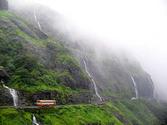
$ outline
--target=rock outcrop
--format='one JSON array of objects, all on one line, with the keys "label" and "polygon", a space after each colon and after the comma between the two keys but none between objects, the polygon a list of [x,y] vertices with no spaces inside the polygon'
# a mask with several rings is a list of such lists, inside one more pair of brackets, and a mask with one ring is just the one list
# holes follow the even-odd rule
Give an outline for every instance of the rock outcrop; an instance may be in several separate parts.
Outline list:
[{"label": "rock outcrop", "polygon": [[[69,104],[96,102],[95,88],[91,82],[90,78],[91,79],[93,78],[96,83],[98,91],[101,96],[104,100],[112,100],[118,98],[125,98],[132,99],[135,95],[135,91],[133,83],[131,76],[133,76],[137,86],[139,97],[144,98],[152,98],[153,94],[153,83],[150,76],[146,73],[138,63],[124,56],[122,57],[114,54],[114,53],[110,55],[103,52],[99,53],[100,58],[99,59],[93,50],[94,49],[86,50],[87,53],[84,53],[81,46],[82,44],[75,48],[68,46],[65,42],[65,45],[58,40],[54,40],[49,38],[50,34],[46,32],[48,36],[44,34],[38,29],[32,25],[26,23],[20,19],[15,17],[15,15],[8,17],[9,13],[10,12],[4,11],[3,12],[6,17],[5,19],[0,19],[0,28],[2,29],[0,41],[0,56],[2,61],[0,61],[0,65],[4,67],[8,71],[10,75],[10,79],[8,81],[4,80],[6,85],[17,90],[19,94],[20,105],[33,105],[34,102],[39,99],[56,99],[58,104]],[[89,77],[85,70],[83,59],[87,61],[87,67],[92,77]],[[0,77],[3,79],[7,79],[7,75],[3,68],[0,72]],[[0,98],[3,99],[4,98],[8,100],[2,93]],[[7,104],[4,101],[1,105]],[[2,87],[2,91],[4,91]]]},{"label": "rock outcrop", "polygon": [[[87,67],[92,76],[96,82],[99,93],[103,96],[104,99],[114,99],[120,97],[125,97],[129,99],[135,96],[135,91],[133,83],[131,76],[133,76],[136,83],[140,99],[141,98],[152,98],[153,96],[154,86],[151,78],[149,74],[144,71],[144,70],[140,65],[134,58],[129,55],[122,55],[117,53],[107,52],[102,48],[98,48],[99,53],[91,45],[92,38],[89,45],[89,39],[84,40],[83,38],[79,38],[76,40],[71,40],[71,37],[73,37],[73,34],[67,34],[73,32],[67,29],[63,29],[60,33],[59,22],[61,19],[61,24],[66,25],[65,20],[58,14],[50,10],[46,10],[42,6],[38,11],[38,18],[42,27],[44,32],[53,37],[61,41],[70,51],[69,53],[73,53],[74,57],[77,58],[80,63],[80,67],[85,71],[85,68],[83,60],[86,56],[87,63]],[[68,65],[62,65],[62,63],[56,63],[56,67],[60,67],[64,70],[68,70],[74,76],[72,77],[76,79],[76,83],[69,79],[65,75],[65,79],[60,83],[67,86],[73,88],[88,88],[88,84],[84,84],[90,82],[82,81],[81,76],[79,78],[76,66]],[[49,63],[45,59],[45,64],[50,68],[54,68],[54,60],[49,60]],[[25,17],[24,10],[18,13],[28,20],[35,20],[29,17]],[[53,59],[54,55],[49,52],[46,57]],[[32,15],[34,11],[30,11],[30,15]],[[49,51],[53,49],[48,46]],[[94,90],[93,86],[91,90]],[[56,18],[53,18],[53,14],[54,16]],[[54,28],[53,26],[54,23]]]},{"label": "rock outcrop", "polygon": [[8,1],[6,0],[0,0],[0,10],[8,10]]},{"label": "rock outcrop", "polygon": [[[17,90],[19,98],[19,106],[26,105],[33,105],[37,99],[55,99],[57,102],[57,104],[78,103],[89,103],[92,95],[90,87],[90,81],[81,68],[78,63],[75,59],[69,52],[59,41],[55,41],[30,24],[25,23],[22,19],[16,18],[16,16],[7,11],[1,11],[2,15],[0,15],[0,27],[1,30],[0,35],[0,67],[0,81],[2,80],[6,86],[8,86],[13,89]],[[7,104],[11,105],[12,100],[11,95],[7,93],[5,89],[1,84],[0,89],[0,106],[3,106]],[[1,18],[2,16],[7,18]],[[7,94],[4,94],[5,91]]]},{"label": "rock outcrop", "polygon": [[13,101],[12,97],[8,91],[9,90],[7,90],[2,87],[0,87],[0,106],[12,106],[13,105]]},{"label": "rock outcrop", "polygon": [[9,76],[5,69],[1,66],[0,67],[0,81],[7,81],[9,78]]}]

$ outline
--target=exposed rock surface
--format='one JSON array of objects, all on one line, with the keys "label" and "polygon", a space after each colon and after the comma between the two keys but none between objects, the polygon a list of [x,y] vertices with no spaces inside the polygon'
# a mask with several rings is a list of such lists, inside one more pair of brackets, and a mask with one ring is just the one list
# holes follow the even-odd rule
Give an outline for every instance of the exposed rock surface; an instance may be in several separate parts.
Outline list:
[{"label": "exposed rock surface", "polygon": [[[40,31],[40,30],[18,18],[10,13],[6,11],[1,11],[3,19],[0,16],[0,29],[1,27],[0,36],[0,58],[1,56],[0,65],[4,67],[0,69],[0,80],[3,80],[5,85],[16,89],[18,93],[19,101],[19,106],[26,105],[33,105],[39,99],[55,99],[57,102],[57,104],[78,103],[89,103],[91,99],[92,94],[90,88],[90,81],[89,79],[82,70],[78,63],[69,51],[62,45],[59,42],[49,38],[46,34]],[[1,100],[0,105],[12,105],[12,98],[10,94],[4,89],[6,88],[1,87],[1,94],[0,96]],[[6,68],[10,75],[10,78],[5,70]],[[8,94],[3,95],[4,92]],[[11,102],[8,101],[11,100]]]},{"label": "exposed rock surface", "polygon": [[12,106],[13,105],[13,101],[12,97],[9,92],[9,91],[3,88],[0,88],[0,106]]},{"label": "exposed rock surface", "polygon": [[138,89],[139,95],[139,97],[152,98],[153,98],[154,91],[154,87],[153,82],[150,76],[149,74],[148,76],[147,72],[144,76],[137,76],[133,78],[136,80],[136,81]]},{"label": "exposed rock surface", "polygon": [[7,81],[9,79],[9,75],[5,69],[1,66],[0,67],[0,82],[3,81]]},{"label": "exposed rock surface", "polygon": [[[143,68],[140,65],[133,57],[131,59],[130,55],[118,55],[114,53],[108,53],[104,51],[106,50],[100,50],[100,52],[96,52],[92,46],[88,45],[86,45],[90,42],[86,38],[86,42],[82,42],[84,41],[83,39],[71,40],[71,37],[74,36],[73,32],[68,29],[62,29],[61,34],[60,31],[59,25],[60,19],[65,25],[65,20],[58,14],[54,12],[48,10],[48,11],[41,7],[38,11],[38,17],[44,31],[56,38],[61,40],[65,45],[73,54],[78,60],[80,62],[80,66],[84,69],[83,59],[86,57],[84,55],[88,56],[87,57],[87,61],[88,69],[93,77],[96,83],[99,90],[100,94],[102,94],[104,98],[114,98],[114,96],[126,97],[130,98],[136,95],[135,94],[133,83],[130,76],[134,76],[134,78],[137,84],[139,95],[139,97],[150,98],[154,97],[153,96],[154,87],[153,82],[149,74],[145,72]],[[48,14],[44,20],[42,17],[47,14],[45,13],[48,12],[52,14],[50,15]],[[75,71],[70,67],[69,67],[71,71]],[[54,20],[51,15],[56,15],[54,16]],[[56,25],[52,26],[53,22]],[[24,11],[22,15],[24,16]],[[71,85],[77,87],[79,86]],[[84,82],[79,82],[82,83]]]},{"label": "exposed rock surface", "polygon": [[135,96],[135,91],[132,79],[131,80],[131,76],[133,76],[135,81],[137,85],[137,89],[138,91],[139,97],[148,98],[153,98],[154,87],[153,82],[149,74],[144,71],[140,65],[136,65],[132,63],[130,65],[128,62],[124,61],[121,62],[119,59],[120,58],[114,59],[113,60],[111,56],[110,58],[112,59],[108,60],[104,59],[103,61],[100,61],[96,58],[93,59],[91,58],[90,57],[88,62],[90,71],[95,79],[97,84],[99,88],[100,93],[109,98],[111,95],[111,100],[113,95],[117,94],[121,96],[130,98],[134,96]]},{"label": "exposed rock surface", "polygon": [[[1,41],[5,44],[0,47],[1,55],[4,59],[5,63],[2,61],[0,65],[5,66],[3,67],[8,68],[11,75],[9,82],[6,84],[12,87],[16,88],[19,93],[19,105],[34,105],[34,102],[39,99],[53,99],[57,100],[57,104],[78,103],[89,103],[90,101],[97,102],[96,96],[95,95],[94,88],[88,75],[85,71],[83,60],[86,56],[87,67],[90,73],[97,85],[98,90],[100,94],[104,100],[110,100],[123,97],[130,99],[135,96],[133,82],[130,77],[133,76],[136,82],[140,97],[149,98],[153,98],[153,83],[150,77],[142,68],[137,62],[137,64],[130,60],[123,59],[127,57],[119,57],[113,54],[109,55],[105,58],[106,54],[99,55],[104,58],[99,59],[94,53],[92,49],[87,50],[87,54],[83,52],[82,49],[85,45],[77,43],[77,49],[75,45],[69,46],[65,42],[65,44],[68,49],[64,47],[60,41],[54,41],[45,34],[38,29],[31,25],[26,23],[20,19],[10,15],[10,18],[4,20],[0,18],[0,28],[3,30],[0,33],[2,37]],[[44,27],[50,24],[48,19],[48,21]],[[68,39],[62,39],[66,42],[68,42]],[[8,58],[4,57],[4,54],[6,54]],[[64,91],[65,88],[68,92]],[[50,30],[54,32],[54,29]],[[54,90],[51,90],[53,86]],[[29,92],[25,91],[28,89]],[[42,86],[44,88],[39,88]],[[74,50],[78,52],[74,52]]]},{"label": "exposed rock surface", "polygon": [[[62,97],[60,96],[62,95],[55,91],[51,91],[39,92],[32,94],[27,92],[21,91],[17,91],[19,99],[18,100],[18,106],[35,106],[36,100],[56,100],[56,104],[58,105],[69,104],[79,104],[84,103],[86,104],[91,102],[90,98],[91,98],[92,93],[88,92],[84,92],[78,93],[71,95]],[[7,90],[4,88],[0,88],[0,106],[13,106],[13,100],[11,95],[8,90]]]},{"label": "exposed rock surface", "polygon": [[[137,61],[133,60],[130,59],[129,55],[125,55],[121,57],[120,57],[114,53],[105,53],[105,50],[102,49],[102,51],[96,53],[97,50],[94,50],[94,45],[91,46],[86,44],[89,44],[89,39],[85,39],[86,43],[82,38],[78,38],[77,40],[73,40],[71,39],[75,34],[74,32],[70,30],[70,28],[65,29],[61,28],[61,31],[59,27],[61,24],[66,25],[65,21],[62,16],[50,10],[48,10],[43,7],[39,7],[37,11],[38,15],[38,19],[45,32],[59,40],[63,43],[78,60],[83,70],[86,68],[84,68],[83,59],[84,59],[86,54],[87,58],[87,65],[89,71],[97,84],[98,90],[101,95],[107,100],[111,99],[115,99],[115,97],[125,97],[130,99],[135,96],[135,91],[133,83],[131,76],[133,76],[136,83],[139,95],[139,97],[148,98],[152,98],[153,96],[154,87],[153,83],[149,74],[147,74]],[[67,79],[68,82],[64,82],[62,83],[69,86],[75,88],[81,86],[85,86],[83,81],[76,80],[81,84],[79,86],[75,83]],[[65,69],[67,69],[75,74],[75,78],[82,80],[77,75],[76,69],[67,65],[64,65]],[[32,15],[33,11],[28,10],[28,14],[27,11],[22,10],[22,12],[17,12],[21,15],[26,18],[25,15],[29,14]],[[53,63],[49,62],[48,65],[49,67],[53,67]],[[47,58],[53,58],[53,56],[49,56],[52,54],[48,54]],[[33,23],[34,18],[27,18],[27,19],[32,21]],[[55,66],[59,67],[62,67],[61,63],[60,64]],[[91,41],[95,39],[91,39],[90,42],[91,44]],[[53,18],[53,14],[54,16],[56,18]],[[59,25],[60,21],[62,23]],[[49,13],[51,14],[46,14]],[[54,23],[54,28],[53,26]]]},{"label": "exposed rock surface", "polygon": [[8,1],[6,0],[0,0],[0,10],[8,10]]}]

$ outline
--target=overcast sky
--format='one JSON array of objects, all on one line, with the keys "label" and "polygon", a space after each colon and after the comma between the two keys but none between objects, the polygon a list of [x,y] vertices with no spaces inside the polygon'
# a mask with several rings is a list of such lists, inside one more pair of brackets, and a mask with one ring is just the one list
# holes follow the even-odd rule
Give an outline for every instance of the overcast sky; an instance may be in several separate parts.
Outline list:
[{"label": "overcast sky", "polygon": [[[141,63],[146,70],[151,74],[153,79],[157,86],[161,95],[167,98],[167,82],[166,84],[167,78],[167,45],[167,0],[36,0],[36,2],[41,3],[54,9],[66,17],[74,23],[74,24],[85,32],[93,34],[99,37],[104,38],[104,41],[107,41],[106,44],[115,44],[120,47],[125,48],[132,52]],[[29,2],[35,0],[26,0]],[[15,1],[11,0],[9,1]]]}]

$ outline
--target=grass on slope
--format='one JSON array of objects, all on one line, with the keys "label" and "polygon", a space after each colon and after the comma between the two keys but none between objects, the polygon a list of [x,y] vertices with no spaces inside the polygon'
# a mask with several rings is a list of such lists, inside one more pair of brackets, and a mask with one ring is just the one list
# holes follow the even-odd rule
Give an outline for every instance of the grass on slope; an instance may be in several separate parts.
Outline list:
[{"label": "grass on slope", "polygon": [[16,109],[8,108],[6,109],[0,109],[0,125],[24,125],[22,124],[27,125],[31,125],[31,114],[27,112],[21,111],[17,111]]},{"label": "grass on slope", "polygon": [[46,125],[160,125],[158,120],[154,115],[142,101],[138,101],[122,100],[123,101],[111,102],[106,103],[108,104],[99,105],[95,105],[89,104],[85,105],[79,104],[81,105],[67,105],[55,108],[45,109],[20,109],[18,110],[9,108],[7,109],[0,109],[0,120],[1,118],[0,124],[3,125],[13,125],[13,122],[16,121],[17,125],[23,125],[21,124],[31,125],[30,121],[31,123],[32,114],[35,114],[36,117],[38,122],[43,124]]},{"label": "grass on slope", "polygon": [[44,124],[59,125],[84,125],[88,124],[97,125],[111,125],[109,124],[118,125],[122,125],[122,124],[114,115],[110,114],[109,114],[102,108],[97,106],[91,105],[81,105],[77,106],[66,106],[62,108],[56,109],[55,112],[43,114],[41,117],[43,118],[42,120],[46,123]]},{"label": "grass on slope", "polygon": [[[113,112],[108,113],[104,108],[93,105],[70,105],[68,106],[63,106],[59,108],[47,109],[39,109],[41,110],[33,109],[22,110],[10,109],[0,109],[0,120],[1,118],[0,124],[3,125],[13,125],[13,123],[17,123],[17,125],[21,125],[23,124],[27,125],[31,125],[31,122],[32,114],[35,114],[36,117],[38,122],[43,124],[46,125],[124,125],[111,113]],[[112,108],[109,110],[112,111]]]},{"label": "grass on slope", "polygon": [[[3,66],[7,70],[10,75],[10,80],[8,81],[8,85],[15,88],[33,93],[33,92],[44,91],[57,91],[63,93],[67,93],[65,94],[72,92],[72,90],[68,87],[62,84],[66,82],[67,80],[72,83],[73,82],[75,82],[75,80],[70,72],[65,69],[61,69],[62,64],[65,68],[71,68],[71,66],[74,70],[78,70],[79,66],[75,60],[60,43],[56,42],[49,38],[47,39],[41,39],[37,37],[37,34],[28,27],[25,21],[23,21],[15,15],[7,11],[0,11],[0,58],[1,58],[0,62],[0,66]],[[53,49],[52,53],[54,52],[53,56],[55,60],[53,60],[54,65],[53,69],[46,68],[39,60],[40,60],[38,56],[35,52],[31,51],[30,53],[24,46],[27,42],[31,44],[29,44],[28,44],[31,49],[31,45],[37,50],[33,50],[38,52],[38,49],[44,50],[48,47],[51,47],[48,49]],[[86,77],[83,72],[82,73],[80,69],[78,73],[81,78],[86,79]],[[16,19],[18,25],[14,24],[11,20]],[[60,65],[58,70],[56,66],[56,65]],[[47,60],[50,61],[52,60]]]},{"label": "grass on slope", "polygon": [[123,101],[118,101],[114,102],[115,107],[117,107],[127,118],[128,119],[133,123],[131,124],[138,125],[158,125],[159,123],[159,121],[155,116],[144,103],[140,100],[121,100]]}]

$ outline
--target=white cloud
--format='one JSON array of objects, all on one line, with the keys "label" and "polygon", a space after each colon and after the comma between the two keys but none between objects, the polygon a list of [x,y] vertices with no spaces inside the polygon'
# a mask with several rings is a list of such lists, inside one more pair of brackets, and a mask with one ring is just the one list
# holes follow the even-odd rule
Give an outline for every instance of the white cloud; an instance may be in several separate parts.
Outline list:
[{"label": "white cloud", "polygon": [[157,82],[156,86],[157,85],[161,91],[167,95],[167,82],[166,84],[167,78],[166,79],[167,69],[167,18],[167,4],[166,0],[36,0],[36,2],[41,3],[52,8],[61,13],[71,20],[75,25],[84,31],[95,35],[105,39],[108,42],[105,44],[111,44],[110,42],[120,46],[124,47],[133,52],[136,57],[140,60],[142,64],[153,77],[153,79]]}]

